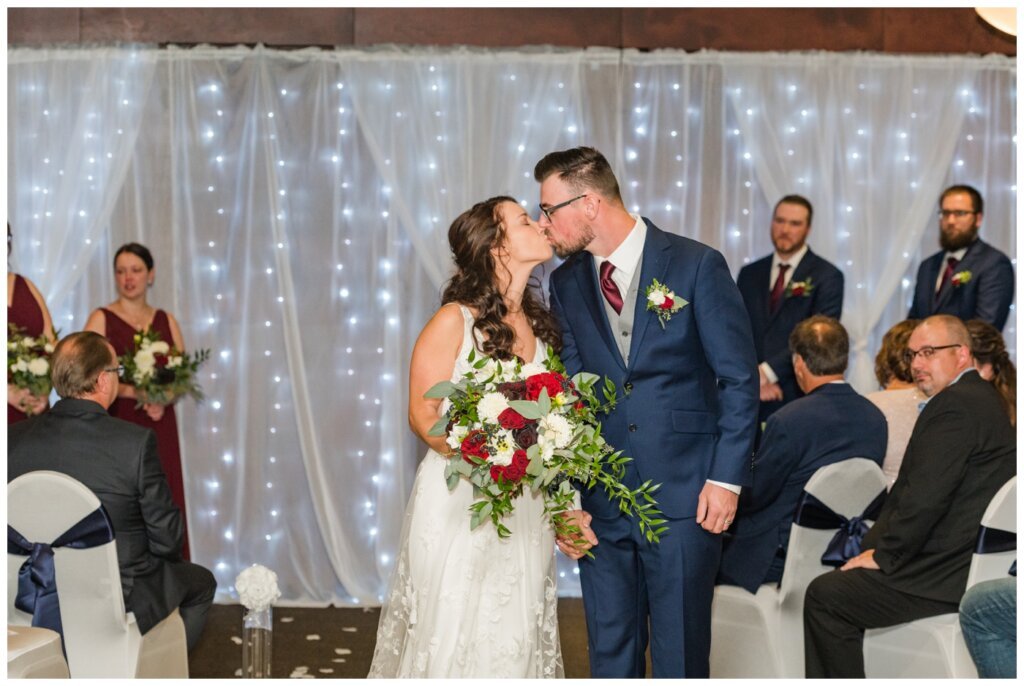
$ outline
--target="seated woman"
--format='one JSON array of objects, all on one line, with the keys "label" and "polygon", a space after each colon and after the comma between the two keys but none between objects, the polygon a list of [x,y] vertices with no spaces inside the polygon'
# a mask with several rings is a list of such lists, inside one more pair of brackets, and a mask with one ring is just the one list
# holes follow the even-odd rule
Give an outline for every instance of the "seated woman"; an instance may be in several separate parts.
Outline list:
[{"label": "seated woman", "polygon": [[975,366],[982,378],[993,383],[999,393],[1010,419],[1011,424],[1015,427],[1016,393],[1016,373],[1014,363],[1010,360],[1002,334],[992,325],[980,320],[971,320],[966,323],[971,339],[971,351],[975,362]]},{"label": "seated woman", "polygon": [[875,365],[876,378],[883,389],[867,395],[868,400],[874,403],[885,415],[888,426],[888,442],[882,468],[887,478],[887,488],[891,489],[897,477],[904,453],[919,413],[919,404],[928,399],[914,384],[909,364],[906,359],[907,343],[919,320],[906,320],[896,324],[884,335],[881,348],[876,356]]}]

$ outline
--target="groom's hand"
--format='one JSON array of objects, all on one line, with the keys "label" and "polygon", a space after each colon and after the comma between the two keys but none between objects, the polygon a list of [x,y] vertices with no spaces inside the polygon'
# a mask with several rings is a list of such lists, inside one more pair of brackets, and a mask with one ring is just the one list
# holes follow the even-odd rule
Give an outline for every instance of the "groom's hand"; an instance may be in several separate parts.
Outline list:
[{"label": "groom's hand", "polygon": [[563,520],[567,525],[575,525],[580,531],[580,538],[574,539],[559,535],[556,540],[558,549],[570,559],[577,560],[584,556],[587,550],[598,544],[598,539],[589,525],[592,518],[590,514],[582,510],[573,510],[562,514]]},{"label": "groom's hand", "polygon": [[699,497],[695,522],[711,533],[720,534],[729,527],[733,521],[737,509],[738,495],[730,490],[706,481]]}]

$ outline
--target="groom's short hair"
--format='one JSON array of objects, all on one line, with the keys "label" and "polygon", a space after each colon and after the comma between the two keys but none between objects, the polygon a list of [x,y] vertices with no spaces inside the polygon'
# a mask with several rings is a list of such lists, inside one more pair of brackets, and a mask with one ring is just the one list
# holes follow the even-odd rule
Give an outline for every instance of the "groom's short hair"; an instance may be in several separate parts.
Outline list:
[{"label": "groom's short hair", "polygon": [[542,182],[553,174],[558,174],[560,179],[577,192],[590,189],[609,199],[622,203],[619,187],[615,176],[606,158],[597,150],[591,147],[578,147],[562,151],[550,152],[535,165],[534,176],[536,181]]}]

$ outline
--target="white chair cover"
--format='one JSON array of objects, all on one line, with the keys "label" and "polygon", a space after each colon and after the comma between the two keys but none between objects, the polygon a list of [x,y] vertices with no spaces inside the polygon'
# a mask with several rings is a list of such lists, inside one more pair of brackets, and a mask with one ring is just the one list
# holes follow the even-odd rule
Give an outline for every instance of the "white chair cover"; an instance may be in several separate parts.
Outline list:
[{"label": "white chair cover", "polygon": [[[142,637],[132,614],[125,612],[115,541],[108,544],[86,549],[55,548],[53,552],[56,580],[68,667],[73,677],[129,678],[147,676],[188,677],[187,649],[183,623],[177,610]],[[39,471],[23,475],[8,484],[8,523],[31,542],[51,542],[84,517],[100,507],[100,501],[87,487],[67,475],[50,471]],[[13,607],[18,585],[18,570],[26,557],[8,554],[8,619],[11,624],[31,625],[31,616]]]},{"label": "white chair cover", "polygon": [[69,670],[61,649],[60,635],[48,629],[9,625],[7,644],[7,678],[69,678]]},{"label": "white chair cover", "polygon": [[[802,678],[804,674],[803,610],[805,589],[814,578],[833,569],[820,563],[820,559],[836,531],[811,529],[794,524],[791,530],[782,582],[763,584],[754,595],[739,586],[716,586],[712,612],[711,678]],[[818,469],[803,489],[836,513],[848,518],[860,516],[886,486],[886,478],[877,463],[865,458],[852,458]]]},{"label": "white chair cover", "polygon": [[[865,673],[868,678],[977,678],[978,674],[962,636],[958,613],[949,613],[881,629],[866,630],[864,645]],[[993,497],[982,518],[981,525],[1016,533],[1016,477],[1012,477]],[[1001,553],[973,554],[966,589],[982,581],[1006,577],[1016,556],[1016,550]]]}]

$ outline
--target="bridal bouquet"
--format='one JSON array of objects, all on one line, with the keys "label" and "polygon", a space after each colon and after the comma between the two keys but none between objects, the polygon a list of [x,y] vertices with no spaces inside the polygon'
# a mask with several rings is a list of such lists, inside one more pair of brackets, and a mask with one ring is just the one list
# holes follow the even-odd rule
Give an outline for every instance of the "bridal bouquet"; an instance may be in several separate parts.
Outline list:
[{"label": "bridal bouquet", "polygon": [[8,384],[27,390],[34,395],[40,397],[48,396],[51,390],[50,367],[49,360],[56,346],[41,335],[37,338],[29,336],[14,323],[8,322],[9,333],[7,345],[8,349]]},{"label": "bridal bouquet", "polygon": [[477,500],[470,508],[470,526],[473,530],[489,518],[502,538],[512,534],[501,520],[515,509],[515,500],[528,488],[544,496],[546,513],[559,535],[579,535],[578,528],[565,522],[561,515],[573,507],[574,482],[588,488],[600,485],[625,513],[635,517],[646,538],[654,543],[666,528],[653,495],[659,486],[646,482],[633,491],[622,483],[627,457],[612,449],[601,435],[597,413],[615,406],[614,384],[606,378],[603,390],[606,405],[598,401],[595,388],[599,377],[583,372],[568,380],[560,360],[549,347],[544,364],[511,361],[503,362],[469,352],[472,369],[458,382],[443,381],[430,389],[425,397],[449,399],[450,407],[429,432],[431,436],[445,436],[450,448],[445,474],[449,490],[454,489],[462,478],[472,483]]},{"label": "bridal bouquet", "polygon": [[149,329],[134,335],[134,348],[119,359],[125,370],[123,380],[134,385],[138,393],[137,408],[146,403],[169,405],[177,396],[188,395],[201,401],[203,397],[202,391],[196,380],[197,368],[209,358],[209,350],[201,350],[193,355],[187,354],[162,341],[158,332]]}]

